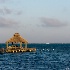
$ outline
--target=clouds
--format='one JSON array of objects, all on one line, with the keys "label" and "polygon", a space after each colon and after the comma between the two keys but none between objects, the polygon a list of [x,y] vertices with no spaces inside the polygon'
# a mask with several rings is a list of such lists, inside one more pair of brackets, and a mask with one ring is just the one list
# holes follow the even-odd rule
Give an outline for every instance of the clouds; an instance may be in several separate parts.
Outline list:
[{"label": "clouds", "polygon": [[[7,14],[8,14],[21,15],[23,11],[18,8],[17,10],[17,6],[16,6],[18,2],[18,0],[0,0],[0,14],[4,15]],[[11,6],[12,4],[12,8]],[[10,4],[11,4],[11,5],[10,6]],[[15,4],[16,4],[16,5],[15,6]]]},{"label": "clouds", "polygon": [[[8,6],[11,4],[12,0],[0,0],[0,27],[6,28],[5,27],[13,27],[16,26],[17,27],[18,26],[18,20],[14,19],[16,16],[18,16],[22,14],[22,11],[21,10],[13,7]],[[13,6],[13,5],[12,5]],[[13,18],[14,17],[14,18]],[[13,19],[12,18],[13,18]],[[14,20],[13,20],[14,19]]]},{"label": "clouds", "polygon": [[45,27],[60,27],[68,25],[67,24],[56,19],[50,18],[40,18],[41,23],[42,21],[42,26]]},{"label": "clouds", "polygon": [[0,8],[0,14],[6,15],[4,14],[10,14],[21,15],[22,13],[22,11],[17,11],[12,9],[6,8]]},{"label": "clouds", "polygon": [[0,3],[3,3],[7,0],[0,0]]},{"label": "clouds", "polygon": [[0,3],[5,3],[9,1],[10,0],[0,0]]},{"label": "clouds", "polygon": [[15,21],[14,20],[1,17],[0,18],[0,27],[13,27],[14,26],[19,24]]},{"label": "clouds", "polygon": [[1,10],[0,8],[0,13],[3,14],[11,14],[12,12],[12,10],[7,8],[2,8]]}]

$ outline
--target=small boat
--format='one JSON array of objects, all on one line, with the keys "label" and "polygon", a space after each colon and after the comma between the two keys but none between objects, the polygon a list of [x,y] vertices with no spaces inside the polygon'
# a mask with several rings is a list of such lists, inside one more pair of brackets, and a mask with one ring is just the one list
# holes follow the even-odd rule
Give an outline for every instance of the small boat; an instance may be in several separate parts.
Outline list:
[{"label": "small boat", "polygon": [[4,53],[5,49],[4,51],[4,48],[0,48],[0,54]]}]

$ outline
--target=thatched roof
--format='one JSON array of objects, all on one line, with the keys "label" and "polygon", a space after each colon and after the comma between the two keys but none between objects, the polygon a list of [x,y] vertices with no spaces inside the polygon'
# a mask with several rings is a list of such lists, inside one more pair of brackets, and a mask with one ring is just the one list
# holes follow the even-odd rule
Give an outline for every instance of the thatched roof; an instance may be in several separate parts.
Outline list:
[{"label": "thatched roof", "polygon": [[17,43],[21,42],[24,43],[28,43],[26,39],[25,41],[25,39],[21,37],[19,33],[16,33],[13,35],[14,36],[5,42],[12,43],[10,42]]}]

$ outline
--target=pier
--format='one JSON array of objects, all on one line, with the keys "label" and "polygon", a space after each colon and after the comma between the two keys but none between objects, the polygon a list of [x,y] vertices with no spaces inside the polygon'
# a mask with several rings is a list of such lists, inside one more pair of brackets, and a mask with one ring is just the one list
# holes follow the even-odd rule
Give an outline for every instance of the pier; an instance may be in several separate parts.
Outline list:
[{"label": "pier", "polygon": [[[6,41],[6,49],[2,48],[0,50],[1,53],[5,53],[3,52],[9,53],[13,53],[26,52],[35,52],[36,50],[36,48],[29,48],[27,47],[28,41],[21,37],[19,33],[15,33],[13,36],[13,37]],[[16,45],[17,44],[21,45],[20,46]],[[22,45],[23,43],[24,45],[23,47]],[[10,44],[10,45],[9,46],[9,44]]]}]

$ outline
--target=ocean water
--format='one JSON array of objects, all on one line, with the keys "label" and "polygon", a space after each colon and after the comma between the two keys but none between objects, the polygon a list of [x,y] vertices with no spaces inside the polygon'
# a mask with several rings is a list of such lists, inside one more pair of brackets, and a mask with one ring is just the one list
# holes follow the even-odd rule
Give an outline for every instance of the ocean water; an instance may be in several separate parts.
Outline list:
[{"label": "ocean water", "polygon": [[[70,44],[28,44],[28,47],[34,47],[38,50],[35,52],[31,52],[17,53],[8,53],[0,54],[0,70],[70,70]],[[4,44],[0,44],[0,48],[5,47],[7,46]]]}]

